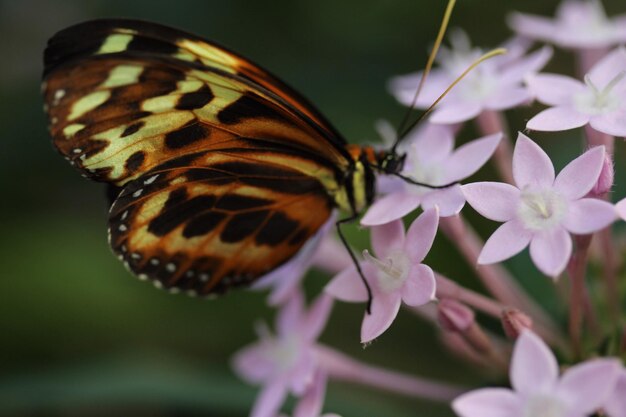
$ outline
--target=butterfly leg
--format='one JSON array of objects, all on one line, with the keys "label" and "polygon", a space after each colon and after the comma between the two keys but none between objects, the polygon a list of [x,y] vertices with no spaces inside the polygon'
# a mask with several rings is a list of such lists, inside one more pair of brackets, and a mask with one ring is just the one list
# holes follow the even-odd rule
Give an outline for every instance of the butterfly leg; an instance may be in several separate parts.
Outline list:
[{"label": "butterfly leg", "polygon": [[365,278],[358,260],[356,256],[350,247],[342,231],[341,226],[343,224],[352,222],[357,219],[358,215],[355,214],[351,216],[343,219],[338,220],[335,224],[338,234],[344,246],[348,252],[366,289],[368,297],[367,304],[366,308],[367,314],[371,314],[371,307],[373,298],[371,289],[369,284]]}]

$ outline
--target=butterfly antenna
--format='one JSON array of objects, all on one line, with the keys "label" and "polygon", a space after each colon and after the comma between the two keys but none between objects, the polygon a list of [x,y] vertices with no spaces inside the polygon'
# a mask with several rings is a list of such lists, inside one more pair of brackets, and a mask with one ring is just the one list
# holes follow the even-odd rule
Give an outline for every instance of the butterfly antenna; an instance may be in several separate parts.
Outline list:
[{"label": "butterfly antenna", "polygon": [[506,54],[507,50],[504,48],[497,48],[486,53],[473,62],[468,68],[451,83],[446,89],[426,110],[423,114],[402,131],[397,137],[396,142],[392,148],[393,152],[399,143],[408,133],[410,131],[427,116],[452,89],[468,74],[480,64],[485,61],[496,56]]},{"label": "butterfly antenna", "polygon": [[[396,131],[396,137],[399,137],[400,132],[404,131],[404,128],[409,119],[412,112],[417,102],[420,93],[430,72],[439,49],[448,26],[452,12],[456,2],[456,0],[449,0],[440,26],[439,31],[432,50],[430,54],[424,71],[412,101]],[[397,146],[399,141],[397,139],[392,148],[392,152],[395,152]]]}]

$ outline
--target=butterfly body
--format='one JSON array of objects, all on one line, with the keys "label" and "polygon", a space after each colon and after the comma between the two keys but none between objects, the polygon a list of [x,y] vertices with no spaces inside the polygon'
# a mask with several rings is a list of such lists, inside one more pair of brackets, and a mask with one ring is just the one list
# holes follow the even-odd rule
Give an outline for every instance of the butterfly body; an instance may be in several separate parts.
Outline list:
[{"label": "butterfly body", "polygon": [[110,245],[129,269],[143,279],[151,279],[158,286],[202,294],[222,292],[233,286],[247,284],[289,260],[327,220],[335,207],[356,216],[374,199],[375,167],[385,170],[398,168],[396,154],[350,144],[303,97],[265,70],[230,51],[190,34],[156,24],[131,20],[101,20],[83,23],[61,31],[50,40],[45,55],[44,96],[55,146],[85,177],[121,188],[109,211]]}]

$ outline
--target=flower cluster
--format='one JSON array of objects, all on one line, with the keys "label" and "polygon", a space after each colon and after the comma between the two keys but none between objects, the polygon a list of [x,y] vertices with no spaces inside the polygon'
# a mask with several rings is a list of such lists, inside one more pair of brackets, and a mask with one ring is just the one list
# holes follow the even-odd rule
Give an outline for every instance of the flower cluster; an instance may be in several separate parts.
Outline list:
[{"label": "flower cluster", "polygon": [[[232,365],[246,382],[263,386],[250,414],[255,417],[278,417],[288,394],[298,399],[291,415],[299,417],[337,416],[322,413],[328,380],[341,380],[448,404],[459,417],[582,417],[595,415],[626,417],[626,326],[616,258],[619,241],[612,236],[611,224],[626,217],[626,198],[613,205],[614,168],[621,169],[620,158],[614,158],[615,137],[626,137],[626,49],[618,45],[626,41],[626,17],[608,18],[599,1],[565,0],[553,19],[516,13],[508,20],[518,36],[505,43],[510,54],[487,60],[458,82],[422,125],[407,134],[398,147],[407,156],[399,177],[379,177],[377,199],[361,218],[361,225],[370,231],[371,248],[363,251],[356,265],[331,232],[333,219],[293,260],[259,282],[258,288],[272,288],[268,303],[278,309],[274,334],[265,325],[258,325],[259,341],[236,354]],[[330,317],[333,302],[361,303],[365,311],[360,330],[360,342],[366,346],[376,339],[382,342],[402,308],[438,325],[442,345],[482,369],[491,377],[508,369],[511,388],[463,388],[359,362],[318,340]],[[451,48],[443,48],[419,96],[414,97],[424,71],[394,78],[390,83],[390,91],[401,104],[427,109],[484,51],[472,46],[467,35],[459,29],[451,34]],[[533,266],[568,293],[568,322],[566,329],[519,285],[520,279],[499,264],[528,248]],[[448,238],[468,264],[474,267],[486,294],[472,290],[424,263],[439,232]],[[530,131],[583,132],[586,146],[559,170]],[[532,47],[535,40],[573,51],[579,59],[576,76],[540,72],[554,54],[551,46]],[[300,280],[311,266],[329,272],[333,277],[307,308]],[[507,129],[505,110],[535,102],[542,106],[515,135]],[[484,243],[463,214],[469,210],[500,224]],[[469,180],[492,160],[501,181]],[[475,121],[481,138],[455,144],[468,121]],[[486,315],[501,321],[501,334],[485,331],[481,322]],[[606,288],[605,297],[589,295],[589,279]],[[387,145],[395,141],[393,130],[383,123],[378,126]]]}]

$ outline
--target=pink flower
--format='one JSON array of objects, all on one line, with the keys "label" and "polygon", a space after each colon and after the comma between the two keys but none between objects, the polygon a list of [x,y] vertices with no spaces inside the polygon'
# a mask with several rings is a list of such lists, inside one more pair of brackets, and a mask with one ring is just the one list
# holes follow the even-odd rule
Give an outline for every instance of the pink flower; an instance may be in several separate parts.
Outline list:
[{"label": "pink flower", "polygon": [[[411,306],[420,306],[434,299],[435,289],[435,280],[433,272],[429,267],[421,263],[430,249],[436,234],[438,223],[438,214],[436,208],[426,211],[413,222],[405,236],[403,223],[399,220],[372,228],[372,247],[377,258],[365,251],[364,255],[367,261],[361,264],[365,276],[372,290],[371,314],[365,314],[361,330],[361,342],[366,343],[381,335],[391,324],[395,318],[402,302]],[[356,269],[353,265],[335,277],[327,286],[325,291],[337,299],[349,302],[364,302],[368,300],[367,293]]]},{"label": "pink flower", "polygon": [[324,369],[318,365],[316,349],[316,340],[326,324],[332,305],[332,299],[325,295],[320,296],[313,304],[309,311],[305,311],[303,294],[296,291],[278,313],[276,323],[277,334],[273,336],[265,326],[258,329],[260,341],[239,351],[235,356],[233,362],[234,369],[243,379],[252,384],[262,384],[263,386],[250,415],[254,417],[275,417],[289,391],[302,399],[304,408],[317,410],[323,399],[325,389],[320,388],[320,384],[325,385],[326,378]]},{"label": "pink flower", "polygon": [[454,400],[452,406],[455,412],[462,417],[581,417],[588,416],[600,408],[605,402],[615,385],[620,369],[619,360],[601,359],[590,360],[569,368],[559,379],[559,370],[557,360],[544,342],[532,332],[524,331],[516,341],[510,368],[510,378],[513,389],[499,388],[484,388],[466,393]]},{"label": "pink flower", "polygon": [[626,369],[623,368],[620,373],[617,381],[613,390],[604,406],[605,410],[608,414],[609,417],[626,417]]},{"label": "pink flower", "polygon": [[557,131],[575,128],[588,124],[597,131],[616,136],[626,136],[626,49],[620,47],[610,53],[593,66],[590,71],[585,77],[584,83],[566,76],[554,74],[539,74],[528,78],[527,83],[531,92],[535,95],[540,102],[552,106],[533,117],[527,124],[528,129],[544,131]]},{"label": "pink flower", "polygon": [[603,146],[593,148],[571,162],[555,177],[554,167],[547,154],[532,140],[520,133],[517,140],[513,157],[513,170],[516,186],[503,183],[483,182],[464,185],[462,189],[469,204],[484,217],[504,223],[490,236],[478,258],[478,264],[490,264],[510,258],[530,244],[531,257],[536,266],[546,275],[556,277],[564,270],[572,253],[572,240],[570,234],[590,234],[607,226],[616,219],[612,204],[597,199],[583,198],[595,185],[603,166],[605,151]]},{"label": "pink flower", "polygon": [[[519,43],[515,41],[513,49],[515,59],[506,56],[493,58],[482,63],[463,79],[439,104],[429,119],[430,122],[440,124],[452,124],[470,120],[486,110],[499,111],[512,108],[531,100],[531,96],[523,84],[524,77],[540,70],[552,56],[552,49],[545,47],[524,57],[519,52]],[[439,61],[440,66],[432,70],[416,103],[415,108],[428,108],[449,85],[483,53],[480,49],[472,48],[466,35],[459,30],[452,39],[452,49],[441,48]],[[422,72],[397,77],[391,80],[390,89],[395,98],[401,103],[408,106],[412,103],[415,92],[422,76]]]},{"label": "pink flower", "polygon": [[554,20],[544,17],[519,13],[513,14],[509,21],[510,26],[519,34],[530,38],[549,42],[562,47],[575,48],[596,48],[609,47],[626,41],[626,15],[621,15],[608,19],[600,1],[577,1],[569,0],[562,2],[558,9]]},{"label": "pink flower", "polygon": [[[454,150],[454,138],[450,126],[429,125],[415,132],[409,139],[411,141],[407,151],[407,158],[402,174],[416,181],[435,186],[444,185],[460,181],[473,174],[490,158],[501,140],[502,134],[489,135],[466,144]],[[386,186],[391,192],[374,203],[362,218],[361,224],[368,226],[380,225],[403,217],[421,205],[425,211],[438,205],[440,215],[444,217],[451,216],[459,212],[466,202],[459,184],[443,189],[433,189],[410,184],[398,179],[395,187]]]}]

